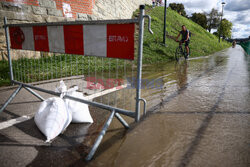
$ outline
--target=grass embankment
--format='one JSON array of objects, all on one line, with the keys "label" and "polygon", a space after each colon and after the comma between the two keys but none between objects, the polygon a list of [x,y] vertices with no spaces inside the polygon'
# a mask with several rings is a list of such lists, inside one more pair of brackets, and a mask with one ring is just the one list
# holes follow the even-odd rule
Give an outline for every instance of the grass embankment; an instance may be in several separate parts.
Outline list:
[{"label": "grass embankment", "polygon": [[[164,8],[161,7],[152,8],[148,5],[145,12],[152,17],[152,29],[154,33],[152,36],[147,30],[147,25],[145,25],[144,46],[143,64],[153,64],[159,62],[164,62],[174,60],[174,56],[175,50],[178,45],[174,40],[169,37],[177,36],[178,32],[183,24],[192,32],[190,47],[191,49],[191,57],[205,56],[228,47],[231,45],[225,42],[218,43],[218,39],[213,35],[209,33],[197,24],[188,19],[183,17],[174,11],[168,8],[167,15],[167,26],[168,38],[166,40],[167,47],[162,45]],[[104,71],[114,70],[118,67],[120,70],[124,68],[124,61],[112,59],[104,59],[92,57],[86,57],[74,55],[65,55],[49,56],[44,54],[40,59],[32,59],[24,58],[17,60],[13,60],[14,75],[17,80],[21,80],[25,82],[32,82],[75,75],[87,74],[94,71],[99,72]],[[0,61],[0,86],[6,85],[10,85],[9,76],[9,70],[7,61]],[[127,67],[131,66],[131,63],[126,63]],[[138,11],[136,11],[134,15],[138,15]],[[136,57],[134,63],[136,63]],[[136,34],[138,37],[138,32]],[[135,54],[137,54],[136,50]]]},{"label": "grass embankment", "polygon": [[[148,64],[165,61],[174,60],[174,56],[176,48],[179,44],[170,37],[176,37],[181,29],[181,25],[186,25],[187,29],[191,31],[192,35],[190,45],[191,53],[191,57],[195,57],[204,56],[211,54],[231,46],[232,45],[224,41],[218,44],[218,38],[212,34],[208,32],[203,28],[199,25],[188,19],[182,16],[176,12],[168,8],[167,13],[166,25],[167,35],[166,41],[167,47],[162,45],[163,37],[164,12],[164,7],[160,7],[152,8],[148,5],[146,9],[148,15],[150,15],[152,19],[152,23],[151,27],[154,33],[152,36],[145,28],[144,43],[144,56],[143,54],[144,63]],[[137,15],[137,13],[134,14]]]},{"label": "grass embankment", "polygon": [[[97,57],[90,56],[86,57],[81,55],[55,55],[55,54],[51,56],[45,53],[43,53],[40,58],[23,58],[16,60],[12,60],[13,73],[15,80],[22,81],[27,83],[52,79],[61,78],[72,76],[83,75],[88,75],[88,74],[92,75],[96,73],[101,73],[109,71],[115,71],[117,68],[119,73],[124,70],[124,68],[131,68],[131,63],[122,60],[116,59],[109,59]],[[9,70],[8,61],[0,61],[0,86],[5,86],[10,84],[9,75]]]}]

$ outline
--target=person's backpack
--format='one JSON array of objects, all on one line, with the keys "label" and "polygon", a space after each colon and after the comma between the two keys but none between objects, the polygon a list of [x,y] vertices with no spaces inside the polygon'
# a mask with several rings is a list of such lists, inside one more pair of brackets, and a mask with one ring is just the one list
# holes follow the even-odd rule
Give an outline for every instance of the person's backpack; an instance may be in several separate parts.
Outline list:
[{"label": "person's backpack", "polygon": [[189,33],[189,37],[193,36],[192,35],[191,31],[189,29],[188,31]]}]

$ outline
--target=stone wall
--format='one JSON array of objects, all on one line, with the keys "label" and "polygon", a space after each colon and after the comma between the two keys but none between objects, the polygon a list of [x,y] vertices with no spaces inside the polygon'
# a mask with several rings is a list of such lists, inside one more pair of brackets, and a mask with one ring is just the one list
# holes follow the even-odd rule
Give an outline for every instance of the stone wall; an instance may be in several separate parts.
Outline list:
[{"label": "stone wall", "polygon": [[[151,0],[69,0],[7,0],[1,0],[0,3],[0,60],[7,59],[6,52],[5,32],[3,28],[2,28],[5,15],[8,19],[8,23],[16,23],[39,22],[51,22],[64,21],[85,20],[118,19],[131,18],[133,12],[138,8],[140,4],[151,4]],[[36,52],[16,50],[12,50],[11,54],[13,59],[17,59],[24,56],[27,57],[39,57],[41,53]]]},{"label": "stone wall", "polygon": [[135,10],[139,8],[139,5],[144,4],[151,4],[152,2],[152,0],[96,0],[95,5],[93,9],[93,15],[98,18],[113,19],[126,19],[131,18],[132,15]]}]

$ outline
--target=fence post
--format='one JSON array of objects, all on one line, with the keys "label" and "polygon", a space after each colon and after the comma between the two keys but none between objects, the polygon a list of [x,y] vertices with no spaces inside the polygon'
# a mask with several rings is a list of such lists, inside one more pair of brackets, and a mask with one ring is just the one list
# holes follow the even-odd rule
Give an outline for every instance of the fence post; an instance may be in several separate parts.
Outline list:
[{"label": "fence post", "polygon": [[13,75],[12,62],[10,54],[10,50],[9,37],[9,30],[7,26],[6,27],[7,23],[7,17],[4,17],[4,24],[5,32],[6,40],[7,50],[8,60],[9,66],[9,70],[10,74],[9,72],[11,82],[12,84],[13,78],[14,80]]},{"label": "fence post", "polygon": [[140,119],[140,104],[141,86],[141,79],[142,73],[141,75],[142,67],[142,63],[143,45],[144,27],[144,16],[145,10],[144,12],[145,6],[146,5],[140,5],[140,9],[139,24],[139,39],[138,54],[137,71],[137,79],[136,96],[136,111],[135,120],[137,123]]}]

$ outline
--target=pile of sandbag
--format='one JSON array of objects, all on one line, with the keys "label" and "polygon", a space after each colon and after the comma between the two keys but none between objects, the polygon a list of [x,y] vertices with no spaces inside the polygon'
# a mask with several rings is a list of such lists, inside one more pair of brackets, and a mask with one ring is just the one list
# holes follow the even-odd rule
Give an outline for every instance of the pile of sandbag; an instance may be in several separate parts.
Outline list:
[{"label": "pile of sandbag", "polygon": [[63,81],[60,81],[60,86],[56,88],[56,92],[57,92],[61,93],[61,97],[54,97],[47,99],[43,101],[39,108],[37,114],[36,112],[35,117],[34,119],[36,124],[40,130],[47,138],[46,142],[49,142],[56,137],[61,133],[64,132],[71,122],[76,123],[93,123],[93,120],[90,114],[89,110],[88,105],[83,103],[72,100],[67,99],[63,99],[63,96],[67,95],[81,99],[85,99],[82,93],[78,92],[77,93],[78,87],[76,86],[67,90],[67,88]]}]

